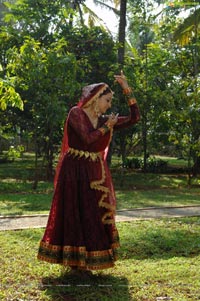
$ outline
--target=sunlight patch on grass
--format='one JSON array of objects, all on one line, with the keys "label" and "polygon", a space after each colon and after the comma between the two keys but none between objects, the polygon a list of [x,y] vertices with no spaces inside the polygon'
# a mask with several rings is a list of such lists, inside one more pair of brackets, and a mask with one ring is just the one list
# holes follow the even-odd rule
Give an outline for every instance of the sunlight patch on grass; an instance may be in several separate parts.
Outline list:
[{"label": "sunlight patch on grass", "polygon": [[29,214],[48,213],[50,206],[52,195],[53,194],[29,194],[31,193],[23,194],[18,193],[14,194],[10,194],[4,195],[5,194],[0,194],[0,214],[3,215],[15,215]]},{"label": "sunlight patch on grass", "polygon": [[146,207],[156,207],[173,206],[200,205],[200,191],[197,187],[197,189],[187,190],[189,189],[159,189],[139,190],[135,189],[131,191],[132,190],[127,190],[123,191],[119,190],[116,191],[117,201],[117,209],[126,209]]}]

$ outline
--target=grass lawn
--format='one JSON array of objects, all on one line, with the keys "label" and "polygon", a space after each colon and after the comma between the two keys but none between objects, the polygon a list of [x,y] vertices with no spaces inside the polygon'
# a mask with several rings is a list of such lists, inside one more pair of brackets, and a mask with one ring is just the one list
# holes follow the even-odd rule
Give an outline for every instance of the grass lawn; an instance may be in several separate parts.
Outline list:
[{"label": "grass lawn", "polygon": [[[121,241],[121,247],[119,251],[119,259],[114,268],[99,272],[94,272],[94,276],[91,280],[76,279],[62,274],[60,266],[37,261],[36,256],[39,243],[45,229],[32,229],[17,231],[0,231],[0,300],[5,301],[118,301],[159,301],[163,300],[190,301],[200,300],[200,218],[183,218],[181,219],[159,219],[148,221],[134,221],[127,223],[117,223]],[[120,169],[113,165],[112,172],[114,185],[116,190],[118,209],[154,206],[169,206],[196,205],[200,204],[200,180],[196,179],[191,187],[187,188],[187,178],[185,174],[145,174],[131,170]],[[21,159],[9,164],[0,164],[0,215],[48,213],[50,207],[53,191],[53,184],[48,182],[40,181],[36,190],[32,190],[33,168],[32,157],[28,155]],[[180,164],[177,160],[174,164]],[[43,173],[40,178],[44,178]]]},{"label": "grass lawn", "polygon": [[[188,205],[200,205],[200,179],[193,180],[193,186],[187,187],[187,174],[154,174],[138,172],[120,168],[116,168],[116,158],[114,158],[114,163],[111,169],[115,189],[117,198],[117,209],[127,209],[143,207],[181,206]],[[33,165],[33,157],[29,154],[25,154],[22,159],[18,159],[14,162],[5,164],[0,164],[0,215],[45,214],[49,212],[51,202],[53,193],[53,182],[40,181],[36,190],[32,190],[33,181],[32,181],[34,172]],[[177,164],[183,165],[184,161],[177,160],[170,158],[170,162],[177,166]],[[42,173],[40,177],[45,177]]]},{"label": "grass lawn", "polygon": [[[159,175],[149,174],[145,175],[136,173],[130,173],[123,177],[128,180],[123,184],[120,183],[121,181],[119,174],[113,173],[113,177],[117,200],[117,209],[127,209],[145,207],[179,206],[190,205],[200,205],[200,189],[197,187],[188,188],[185,184],[185,178],[181,176]],[[49,212],[51,202],[53,193],[53,184],[51,183],[40,182],[37,191],[32,190],[32,182],[24,182],[19,180],[16,182],[4,179],[5,180],[0,181],[0,215],[31,214],[45,214]]]},{"label": "grass lawn", "polygon": [[122,222],[117,224],[121,241],[121,247],[119,251],[119,260],[115,263],[117,267],[99,272],[94,272],[94,278],[87,280],[77,279],[62,275],[60,266],[41,262],[36,259],[37,250],[39,241],[43,233],[44,229],[33,229],[17,231],[8,231],[0,232],[0,273],[1,277],[0,292],[0,300],[5,301],[98,301],[155,301],[164,300],[187,301],[200,300],[200,218],[183,218],[181,219],[165,219],[146,221],[134,221],[127,223]]}]

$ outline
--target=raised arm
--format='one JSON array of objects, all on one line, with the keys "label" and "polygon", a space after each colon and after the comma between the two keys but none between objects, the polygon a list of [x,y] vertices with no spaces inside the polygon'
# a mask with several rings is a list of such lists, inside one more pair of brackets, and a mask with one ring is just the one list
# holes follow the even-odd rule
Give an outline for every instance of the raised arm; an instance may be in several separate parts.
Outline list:
[{"label": "raised arm", "polygon": [[[130,107],[130,114],[127,116],[121,116],[117,117],[117,115],[109,117],[108,121],[107,122],[108,126],[112,127],[116,130],[125,128],[136,123],[140,120],[140,116],[139,109],[137,105],[137,102],[132,90],[128,85],[127,79],[126,78],[123,73],[123,71],[122,70],[120,75],[115,75],[115,80],[119,83],[123,90],[123,93],[127,99],[129,107]],[[112,121],[113,119],[113,123]]]},{"label": "raised arm", "polygon": [[130,114],[127,116],[119,116],[118,119],[117,123],[114,126],[114,130],[118,130],[121,129],[126,128],[136,123],[140,120],[140,114],[139,109],[136,102],[132,104],[131,105],[131,101],[129,105],[130,110]]}]

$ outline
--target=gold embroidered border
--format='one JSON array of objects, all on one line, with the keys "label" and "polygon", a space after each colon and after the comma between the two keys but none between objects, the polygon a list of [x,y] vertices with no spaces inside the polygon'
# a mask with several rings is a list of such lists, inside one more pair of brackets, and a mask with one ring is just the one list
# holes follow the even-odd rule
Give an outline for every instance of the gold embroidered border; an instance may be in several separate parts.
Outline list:
[{"label": "gold embroidered border", "polygon": [[[80,150],[79,150],[73,148],[69,148],[68,153],[74,155],[72,156],[80,158],[82,157],[87,158],[85,159],[89,158],[93,161],[97,161],[98,158],[100,160],[101,168],[102,175],[100,180],[91,181],[90,185],[91,189],[102,191],[103,193],[98,203],[100,207],[103,207],[107,209],[111,210],[111,212],[105,213],[102,218],[102,222],[105,224],[114,224],[115,222],[113,216],[115,210],[115,206],[113,206],[106,202],[104,202],[104,199],[109,195],[107,194],[111,193],[109,189],[106,187],[102,185],[104,183],[105,179],[105,171],[103,161],[100,153],[91,152]],[[110,136],[110,140],[111,140],[113,131],[111,130]]]},{"label": "gold embroidered border", "polygon": [[129,106],[133,105],[137,103],[136,99],[133,97],[134,98],[130,98],[128,101],[128,104]]},{"label": "gold embroidered border", "polygon": [[100,153],[91,152],[80,150],[75,149],[73,148],[69,148],[68,151],[68,153],[74,156],[75,157],[79,157],[79,158],[83,157],[87,159],[88,158],[90,158],[92,161],[96,161],[99,157],[100,159]]},{"label": "gold embroidered border", "polygon": [[[117,258],[116,250],[115,249],[119,247],[119,242],[116,242],[111,245],[111,249],[99,251],[86,251],[86,248],[83,246],[79,247],[69,246],[60,247],[62,246],[52,245],[41,241],[39,252],[37,258],[40,260],[45,261],[51,263],[67,265],[72,266],[77,266],[82,269],[94,270],[108,268],[114,266],[114,262]],[[55,254],[57,249],[58,253],[59,254]],[[69,257],[70,258],[65,258],[65,255]],[[71,252],[71,257],[70,255]]]},{"label": "gold embroidered border", "polygon": [[[112,212],[105,213],[102,218],[102,222],[105,224],[114,224],[115,222],[113,218],[112,217],[115,210],[115,206],[108,204],[110,203],[104,202],[104,199],[109,195],[107,194],[111,193],[109,189],[106,187],[102,185],[104,183],[105,179],[105,171],[103,161],[101,157],[100,158],[100,159],[102,175],[101,179],[96,181],[92,181],[89,186],[93,189],[95,189],[103,192],[101,198],[98,203],[100,207],[103,207],[112,211]],[[110,217],[110,219],[107,218]]]},{"label": "gold embroidered border", "polygon": [[107,84],[104,84],[102,88],[88,101],[84,106],[83,104],[83,108],[85,108],[89,107],[92,103],[93,102],[97,99],[98,99],[101,94],[109,87]]}]

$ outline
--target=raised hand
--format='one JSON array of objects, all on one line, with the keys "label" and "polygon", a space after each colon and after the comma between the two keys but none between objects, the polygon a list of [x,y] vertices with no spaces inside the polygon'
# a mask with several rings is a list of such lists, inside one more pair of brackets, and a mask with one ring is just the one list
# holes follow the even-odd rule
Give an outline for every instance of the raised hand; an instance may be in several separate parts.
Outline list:
[{"label": "raised hand", "polygon": [[120,75],[114,75],[116,81],[119,83],[122,88],[123,89],[127,89],[128,87],[128,83],[126,77],[123,72],[122,69]]}]

